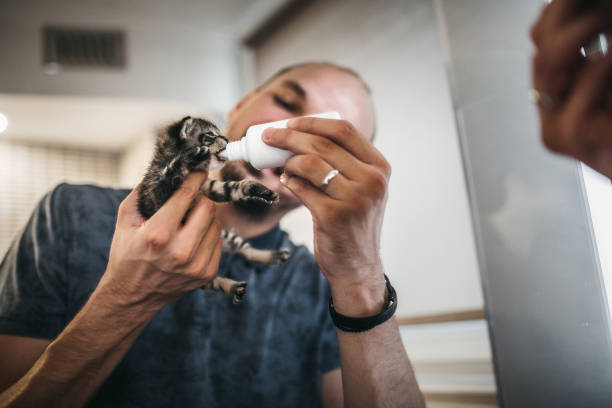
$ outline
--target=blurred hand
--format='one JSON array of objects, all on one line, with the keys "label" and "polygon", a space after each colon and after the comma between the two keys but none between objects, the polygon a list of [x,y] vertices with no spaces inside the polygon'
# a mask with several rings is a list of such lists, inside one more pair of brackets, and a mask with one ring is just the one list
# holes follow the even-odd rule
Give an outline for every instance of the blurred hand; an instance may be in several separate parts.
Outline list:
[{"label": "blurred hand", "polygon": [[610,51],[606,57],[585,58],[580,52],[580,48],[589,44],[601,31],[609,34],[612,30],[612,11],[603,9],[586,11],[586,1],[574,0],[555,0],[545,8],[531,30],[531,36],[536,48],[533,60],[533,87],[540,93],[541,99],[538,105],[541,123],[542,140],[546,147],[553,151],[571,156],[583,162],[607,176],[612,178],[612,59]]},{"label": "blurred hand", "polygon": [[[200,187],[206,178],[205,173],[190,173],[182,185],[160,209],[149,219],[145,221],[138,212],[137,205],[138,188],[134,189],[120,205],[116,227],[112,242],[107,269],[98,287],[111,288],[110,292],[122,304],[145,304],[158,308],[212,281],[216,275],[222,247],[222,242],[220,237],[221,225],[214,217],[215,205],[200,193]],[[185,224],[181,223],[190,208]]]},{"label": "blurred hand", "polygon": [[[391,171],[390,165],[378,150],[359,133],[349,121],[304,117],[290,120],[287,129],[267,129],[264,133],[264,142],[297,153],[285,163],[285,173],[280,180],[311,210],[314,226],[314,255],[331,288],[335,306],[339,312],[355,316],[380,313],[385,302],[385,284],[380,256],[380,236],[387,196],[387,186]],[[325,189],[320,184],[333,168],[340,172]],[[368,299],[373,301],[369,308]]]}]

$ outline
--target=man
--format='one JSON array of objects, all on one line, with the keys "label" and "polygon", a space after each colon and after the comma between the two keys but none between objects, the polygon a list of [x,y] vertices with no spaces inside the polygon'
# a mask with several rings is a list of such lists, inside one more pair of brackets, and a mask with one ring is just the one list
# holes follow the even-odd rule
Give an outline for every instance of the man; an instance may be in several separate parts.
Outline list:
[{"label": "man", "polygon": [[[283,174],[268,169],[261,172],[236,164],[224,171],[226,178],[238,174],[256,179],[279,193],[280,204],[267,210],[252,208],[244,210],[231,204],[216,205],[196,192],[207,176],[193,173],[161,209],[145,222],[136,211],[134,190],[119,205],[114,235],[104,221],[127,192],[88,190],[97,198],[81,206],[83,191],[64,185],[45,199],[20,240],[13,246],[1,268],[0,288],[10,301],[2,313],[2,331],[10,335],[0,336],[1,381],[7,389],[0,397],[3,406],[82,406],[89,401],[98,406],[167,405],[228,406],[423,406],[423,402],[393,318],[360,333],[336,331],[328,317],[327,302],[330,292],[336,313],[355,318],[378,316],[390,306],[378,247],[390,168],[383,156],[370,144],[374,129],[371,101],[366,86],[354,73],[328,64],[304,64],[285,70],[242,99],[228,115],[227,136],[238,140],[252,124],[325,111],[338,111],[345,121],[305,118],[290,121],[288,130],[264,131],[265,142],[297,153],[285,165]],[[223,224],[263,248],[290,246],[292,257],[282,267],[251,265],[227,254],[221,263],[220,230]],[[277,226],[280,218],[303,202],[313,214],[316,264],[303,248],[295,248]],[[198,290],[219,273],[248,281],[248,292],[243,304],[232,308],[226,297]],[[79,282],[91,274],[89,264],[104,263],[104,269],[94,274],[84,306],[74,313],[69,305],[78,304]],[[50,321],[70,317],[66,328],[45,330],[40,314]],[[17,276],[29,267],[33,290]],[[71,210],[78,228],[61,225]],[[45,262],[63,251],[70,255],[46,267]],[[340,171],[326,186],[320,185],[333,168]],[[107,228],[106,239],[90,240],[89,236]],[[30,298],[44,297],[51,306],[42,306]],[[16,288],[32,296],[19,301]],[[182,219],[195,198],[196,202],[183,225]],[[32,224],[42,225],[41,231],[32,231]],[[57,209],[60,201],[71,208]],[[111,233],[110,254],[106,260]]]},{"label": "man", "polygon": [[543,142],[551,150],[574,157],[612,179],[612,54],[584,57],[580,50],[593,42],[599,33],[608,33],[608,38],[612,28],[612,5],[607,1],[563,0],[554,0],[550,5],[546,6],[531,30],[531,36],[536,47],[533,62],[533,80],[534,92],[539,108]]}]

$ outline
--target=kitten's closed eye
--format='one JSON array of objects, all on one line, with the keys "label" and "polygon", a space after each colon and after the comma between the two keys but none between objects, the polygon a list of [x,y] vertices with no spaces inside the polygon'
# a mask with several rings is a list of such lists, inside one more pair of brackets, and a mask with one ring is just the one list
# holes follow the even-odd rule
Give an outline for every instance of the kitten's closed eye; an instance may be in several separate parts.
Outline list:
[{"label": "kitten's closed eye", "polygon": [[216,135],[211,132],[208,132],[200,134],[198,138],[200,143],[205,146],[209,146],[213,144],[215,140]]}]

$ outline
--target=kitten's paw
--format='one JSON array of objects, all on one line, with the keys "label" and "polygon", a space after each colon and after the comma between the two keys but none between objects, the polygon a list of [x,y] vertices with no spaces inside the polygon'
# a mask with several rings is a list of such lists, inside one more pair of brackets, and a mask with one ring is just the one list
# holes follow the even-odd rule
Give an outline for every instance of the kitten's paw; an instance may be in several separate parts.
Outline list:
[{"label": "kitten's paw", "polygon": [[289,259],[290,253],[287,249],[279,249],[281,250],[273,251],[270,264],[278,265],[283,263]]},{"label": "kitten's paw", "polygon": [[278,195],[273,191],[269,189],[263,185],[257,182],[251,181],[247,181],[244,185],[242,190],[244,194],[244,200],[255,200],[264,201],[268,204],[272,204],[278,200]]},{"label": "kitten's paw", "polygon": [[230,295],[232,298],[232,303],[237,304],[241,302],[243,297],[246,292],[246,287],[247,283],[245,282],[238,282],[233,285],[232,286],[230,290]]}]

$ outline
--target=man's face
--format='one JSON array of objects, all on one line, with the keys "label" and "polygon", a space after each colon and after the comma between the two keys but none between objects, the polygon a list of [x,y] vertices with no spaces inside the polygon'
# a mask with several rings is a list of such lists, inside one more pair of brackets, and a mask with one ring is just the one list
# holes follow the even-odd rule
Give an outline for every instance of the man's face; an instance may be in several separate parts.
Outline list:
[{"label": "man's face", "polygon": [[[373,119],[370,96],[359,80],[350,74],[329,66],[313,65],[300,67],[283,74],[273,80],[263,88],[252,92],[228,113],[228,125],[224,133],[230,141],[238,140],[244,136],[248,127],[256,124],[329,111],[337,111],[343,119],[350,121],[363,134],[369,137],[373,131]],[[298,207],[302,203],[278,180],[283,169],[266,169],[259,171],[242,163],[235,163],[227,168],[225,173],[233,173],[235,179],[238,175],[256,180],[279,194],[279,209],[288,210]]]}]

